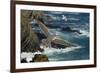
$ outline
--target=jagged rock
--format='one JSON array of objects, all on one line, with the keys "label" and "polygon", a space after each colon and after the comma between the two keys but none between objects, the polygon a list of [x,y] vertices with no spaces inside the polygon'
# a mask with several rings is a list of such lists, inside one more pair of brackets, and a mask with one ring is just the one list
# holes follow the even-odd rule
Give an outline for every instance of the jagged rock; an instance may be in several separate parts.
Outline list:
[{"label": "jagged rock", "polygon": [[29,19],[30,16],[32,11],[26,10],[22,10],[21,13],[21,52],[32,52],[41,51],[41,49],[39,43],[40,45],[38,37],[34,31],[33,32],[32,27],[29,23],[30,20]]},{"label": "jagged rock", "polygon": [[60,44],[56,44],[52,42],[51,45],[53,48],[58,48],[56,49],[60,48],[59,49],[61,48],[62,49],[66,47],[66,46]]},{"label": "jagged rock", "polygon": [[74,32],[79,33],[77,34],[82,34],[80,31],[80,30],[69,28],[71,27],[64,27],[66,28],[62,28],[62,31]]},{"label": "jagged rock", "polygon": [[21,63],[27,63],[26,57],[25,59],[24,57],[21,61]]},{"label": "jagged rock", "polygon": [[32,60],[31,62],[44,62],[49,61],[47,56],[43,54],[36,54]]}]

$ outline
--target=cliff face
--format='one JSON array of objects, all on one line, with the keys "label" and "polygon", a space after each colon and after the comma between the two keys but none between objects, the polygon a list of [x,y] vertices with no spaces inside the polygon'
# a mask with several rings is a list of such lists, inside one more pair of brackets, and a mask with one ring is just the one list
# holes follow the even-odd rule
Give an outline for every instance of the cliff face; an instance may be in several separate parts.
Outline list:
[{"label": "cliff face", "polygon": [[35,51],[40,50],[39,44],[39,40],[37,36],[32,29],[31,25],[29,23],[29,17],[31,13],[31,11],[27,11],[23,10],[21,12],[21,52],[37,52]]}]

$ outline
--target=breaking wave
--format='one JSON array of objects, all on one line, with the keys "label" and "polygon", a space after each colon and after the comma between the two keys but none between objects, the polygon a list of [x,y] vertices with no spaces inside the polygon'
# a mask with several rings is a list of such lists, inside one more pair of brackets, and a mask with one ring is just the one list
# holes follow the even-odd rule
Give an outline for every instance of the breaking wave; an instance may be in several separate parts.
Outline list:
[{"label": "breaking wave", "polygon": [[[49,48],[49,47],[44,49],[44,52],[39,52],[39,51],[34,53],[30,52],[22,52],[21,55],[21,59],[26,58],[28,60],[26,61],[31,60],[32,60],[32,59],[35,55],[36,54],[44,54],[48,56],[53,55],[56,53],[57,54],[67,53],[73,51],[77,49],[80,49],[81,47],[82,46],[79,46],[75,47],[70,47],[62,49],[53,48]],[[48,58],[51,60],[52,60],[52,58]]]},{"label": "breaking wave", "polygon": [[88,31],[82,30],[79,31],[83,34],[79,35],[80,36],[84,36],[89,37],[89,35],[90,35]]},{"label": "breaking wave", "polygon": [[59,49],[58,47],[58,49],[54,48],[45,48],[43,53],[47,55],[51,55],[55,53],[56,53],[60,54],[58,53],[62,54],[60,53],[65,53],[76,50],[77,49],[81,48],[81,46],[76,46],[78,47],[68,47],[63,49]]}]

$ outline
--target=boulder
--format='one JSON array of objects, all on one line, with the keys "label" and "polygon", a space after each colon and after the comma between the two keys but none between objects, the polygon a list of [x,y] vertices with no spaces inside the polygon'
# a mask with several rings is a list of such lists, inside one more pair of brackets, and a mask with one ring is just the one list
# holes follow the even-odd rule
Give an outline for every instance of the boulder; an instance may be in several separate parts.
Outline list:
[{"label": "boulder", "polygon": [[49,61],[47,56],[43,54],[36,54],[32,60],[31,62],[45,62]]},{"label": "boulder", "polygon": [[21,59],[21,63],[27,63],[27,62],[26,58],[22,58],[24,59]]}]

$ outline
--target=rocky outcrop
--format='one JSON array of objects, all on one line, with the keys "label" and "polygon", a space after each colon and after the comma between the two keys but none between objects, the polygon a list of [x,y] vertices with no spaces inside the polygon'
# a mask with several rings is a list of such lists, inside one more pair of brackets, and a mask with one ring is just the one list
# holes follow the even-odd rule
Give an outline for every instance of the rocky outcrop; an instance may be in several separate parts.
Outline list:
[{"label": "rocky outcrop", "polygon": [[51,41],[51,45],[53,48],[60,49],[66,48],[66,46],[60,44],[56,44],[52,42]]},{"label": "rocky outcrop", "polygon": [[39,50],[40,52],[41,50],[41,49],[39,45],[39,43],[40,45],[39,40],[36,34],[32,29],[31,25],[29,23],[29,16],[30,16],[32,11],[28,11],[30,10],[26,11],[28,10],[22,10],[21,13],[21,52],[35,52]]},{"label": "rocky outcrop", "polygon": [[27,63],[27,62],[26,58],[22,58],[24,59],[21,59],[21,63]]},{"label": "rocky outcrop", "polygon": [[74,32],[79,33],[77,34],[82,34],[80,31],[80,30],[69,28],[71,27],[64,27],[66,28],[62,28],[62,31]]},{"label": "rocky outcrop", "polygon": [[44,62],[49,61],[47,56],[43,54],[36,54],[32,60],[31,62]]}]

